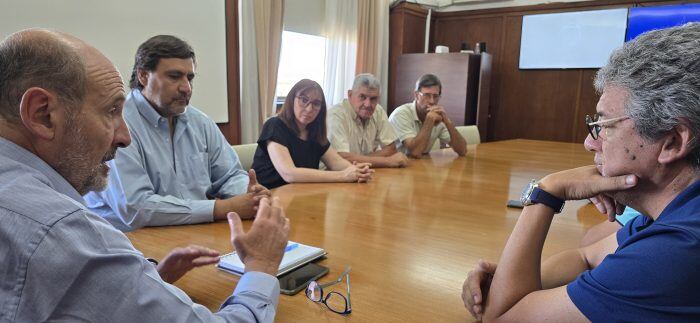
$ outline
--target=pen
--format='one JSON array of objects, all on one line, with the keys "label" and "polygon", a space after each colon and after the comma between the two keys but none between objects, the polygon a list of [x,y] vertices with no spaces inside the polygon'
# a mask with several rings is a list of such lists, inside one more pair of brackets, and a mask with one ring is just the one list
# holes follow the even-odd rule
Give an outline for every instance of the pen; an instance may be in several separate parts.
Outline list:
[{"label": "pen", "polygon": [[294,243],[289,245],[285,248],[285,253],[290,251],[298,247],[299,245],[298,243]]}]

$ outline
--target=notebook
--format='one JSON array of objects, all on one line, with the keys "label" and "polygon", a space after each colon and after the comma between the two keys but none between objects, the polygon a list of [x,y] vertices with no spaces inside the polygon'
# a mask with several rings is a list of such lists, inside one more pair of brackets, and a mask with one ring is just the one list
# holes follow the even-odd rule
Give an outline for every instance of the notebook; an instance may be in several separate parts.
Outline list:
[{"label": "notebook", "polygon": [[[323,249],[291,241],[289,241],[279,267],[277,275],[278,277],[286,273],[307,263],[326,255],[326,251]],[[238,255],[235,251],[221,257],[217,267],[220,269],[239,276],[244,273],[244,265],[238,256]]]}]

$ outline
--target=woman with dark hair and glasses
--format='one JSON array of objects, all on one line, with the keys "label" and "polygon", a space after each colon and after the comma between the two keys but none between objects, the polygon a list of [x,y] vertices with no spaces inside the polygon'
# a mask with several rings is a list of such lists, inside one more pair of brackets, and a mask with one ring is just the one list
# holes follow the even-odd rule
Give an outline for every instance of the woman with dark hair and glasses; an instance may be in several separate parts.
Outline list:
[{"label": "woman with dark hair and glasses", "polygon": [[[294,85],[287,96],[283,106],[277,115],[266,121],[257,142],[258,146],[254,158],[253,165],[259,182],[267,188],[275,188],[289,183],[310,182],[365,182],[371,179],[373,171],[367,163],[352,164],[344,159],[330,146],[326,133],[326,104],[322,88],[315,81],[304,79]],[[319,170],[320,160],[327,166],[328,171]]]}]

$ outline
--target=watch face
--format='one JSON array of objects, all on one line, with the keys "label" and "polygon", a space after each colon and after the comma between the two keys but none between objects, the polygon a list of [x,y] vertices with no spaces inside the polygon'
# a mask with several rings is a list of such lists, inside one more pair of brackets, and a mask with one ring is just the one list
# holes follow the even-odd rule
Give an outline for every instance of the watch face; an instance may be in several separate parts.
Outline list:
[{"label": "watch face", "polygon": [[532,180],[525,188],[523,191],[520,199],[523,205],[526,206],[532,204],[530,200],[530,196],[532,192],[536,186],[536,181]]}]

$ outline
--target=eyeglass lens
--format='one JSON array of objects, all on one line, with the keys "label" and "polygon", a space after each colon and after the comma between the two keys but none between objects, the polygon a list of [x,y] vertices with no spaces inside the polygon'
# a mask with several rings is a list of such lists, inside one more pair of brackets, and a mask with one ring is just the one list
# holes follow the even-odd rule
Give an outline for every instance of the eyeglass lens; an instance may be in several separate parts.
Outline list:
[{"label": "eyeglass lens", "polygon": [[599,120],[599,116],[597,113],[592,116],[588,115],[587,114],[585,120],[588,130],[592,137],[592,139],[597,140],[599,136],[599,134],[601,130],[601,126],[596,124],[597,125],[592,125],[590,124],[596,122]]}]

